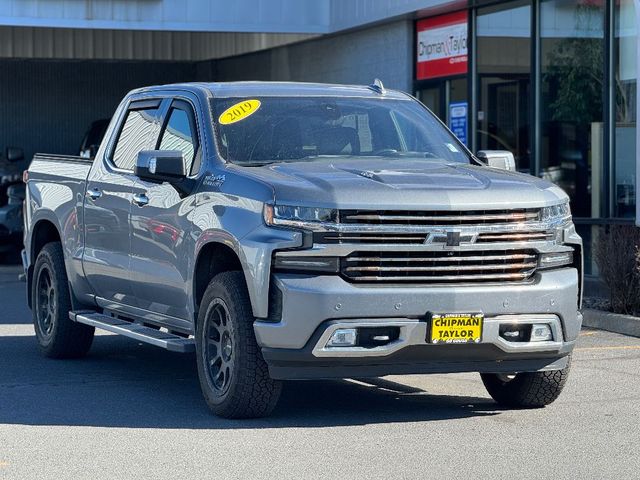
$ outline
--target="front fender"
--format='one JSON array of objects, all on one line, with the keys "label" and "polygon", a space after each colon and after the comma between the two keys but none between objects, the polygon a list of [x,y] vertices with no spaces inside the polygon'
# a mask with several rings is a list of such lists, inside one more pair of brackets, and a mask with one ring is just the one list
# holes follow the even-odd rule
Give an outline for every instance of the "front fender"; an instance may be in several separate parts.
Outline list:
[{"label": "front fender", "polygon": [[227,246],[234,251],[240,261],[247,286],[254,316],[258,318],[264,318],[268,317],[269,301],[269,291],[271,267],[271,261],[275,250],[298,247],[302,245],[302,232],[289,230],[270,228],[262,224],[238,240],[231,232],[219,230],[208,230],[203,232],[197,242],[196,259],[203,247],[211,243],[215,243]]},{"label": "front fender", "polygon": [[200,232],[196,241],[196,259],[205,245],[212,242],[220,243],[232,249],[239,259],[245,278],[252,306],[254,316],[258,318],[268,317],[270,275],[272,254],[275,250],[303,246],[303,233],[299,231],[267,227],[263,218],[263,208],[269,192],[262,186],[254,182],[248,185],[244,185],[245,180],[230,174],[223,187],[249,192],[253,195],[259,193],[264,198],[250,198],[229,193],[206,191],[199,194],[196,209],[193,213],[194,232]]}]

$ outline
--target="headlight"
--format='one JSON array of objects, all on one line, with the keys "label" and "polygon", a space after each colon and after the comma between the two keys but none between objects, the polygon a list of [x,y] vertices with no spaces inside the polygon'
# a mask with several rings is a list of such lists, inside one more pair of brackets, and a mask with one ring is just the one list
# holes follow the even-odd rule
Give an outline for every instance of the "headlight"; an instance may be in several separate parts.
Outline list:
[{"label": "headlight", "polygon": [[336,222],[338,217],[337,210],[324,208],[277,205],[265,205],[263,214],[266,225],[284,226],[288,226],[313,229],[317,225],[324,223]]},{"label": "headlight", "polygon": [[542,208],[540,215],[540,220],[545,221],[555,221],[567,219],[571,218],[571,213],[569,203],[565,202],[560,204]]},{"label": "headlight", "polygon": [[559,267],[573,264],[573,252],[555,252],[553,253],[544,253],[539,256],[538,264],[540,269],[557,268]]}]

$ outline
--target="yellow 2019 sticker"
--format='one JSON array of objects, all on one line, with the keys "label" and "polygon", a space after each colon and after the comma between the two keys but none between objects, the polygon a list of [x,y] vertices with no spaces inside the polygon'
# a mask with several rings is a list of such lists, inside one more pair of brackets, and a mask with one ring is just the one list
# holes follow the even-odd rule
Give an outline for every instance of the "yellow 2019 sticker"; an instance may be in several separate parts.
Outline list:
[{"label": "yellow 2019 sticker", "polygon": [[228,108],[220,115],[218,120],[221,125],[226,125],[235,123],[245,119],[257,111],[261,107],[261,102],[256,99],[250,99],[235,104]]}]

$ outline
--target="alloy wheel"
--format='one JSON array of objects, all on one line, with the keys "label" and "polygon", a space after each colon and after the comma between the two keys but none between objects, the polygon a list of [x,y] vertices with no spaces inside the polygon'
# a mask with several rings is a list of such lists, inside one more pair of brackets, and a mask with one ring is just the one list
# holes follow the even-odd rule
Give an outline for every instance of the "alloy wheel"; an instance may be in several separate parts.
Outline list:
[{"label": "alloy wheel", "polygon": [[44,266],[40,271],[37,278],[36,299],[37,325],[40,332],[44,337],[50,337],[53,329],[55,314],[57,303],[57,297],[49,269]]},{"label": "alloy wheel", "polygon": [[207,317],[204,334],[204,347],[203,352],[208,379],[216,394],[223,397],[227,392],[232,380],[235,358],[233,335],[233,325],[230,319],[229,310],[222,299],[216,299],[211,303]]}]

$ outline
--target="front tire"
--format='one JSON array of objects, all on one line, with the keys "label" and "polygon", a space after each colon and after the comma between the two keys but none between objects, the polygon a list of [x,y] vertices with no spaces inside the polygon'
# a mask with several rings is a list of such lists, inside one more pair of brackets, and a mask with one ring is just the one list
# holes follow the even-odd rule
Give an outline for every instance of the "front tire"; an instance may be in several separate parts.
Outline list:
[{"label": "front tire", "polygon": [[204,398],[209,407],[216,415],[226,418],[254,418],[268,416],[275,407],[279,398],[282,386],[281,382],[271,379],[260,349],[257,344],[253,327],[254,319],[244,277],[240,272],[223,272],[213,278],[206,289],[199,310],[196,333],[196,347],[198,375]]},{"label": "front tire", "polygon": [[34,267],[33,281],[31,286],[33,303],[32,314],[36,336],[40,350],[46,357],[55,358],[77,358],[85,356],[92,344],[95,328],[74,322],[68,318],[71,307],[71,300],[69,287],[61,244],[57,242],[45,244],[36,260]]},{"label": "front tire", "polygon": [[481,374],[482,381],[491,397],[500,405],[511,408],[540,408],[548,405],[555,401],[562,391],[569,375],[571,360],[570,355],[566,367],[560,370],[536,372],[525,372],[512,375],[492,374]]}]

